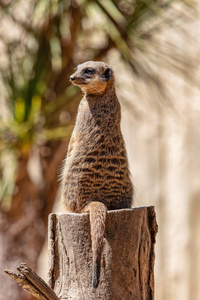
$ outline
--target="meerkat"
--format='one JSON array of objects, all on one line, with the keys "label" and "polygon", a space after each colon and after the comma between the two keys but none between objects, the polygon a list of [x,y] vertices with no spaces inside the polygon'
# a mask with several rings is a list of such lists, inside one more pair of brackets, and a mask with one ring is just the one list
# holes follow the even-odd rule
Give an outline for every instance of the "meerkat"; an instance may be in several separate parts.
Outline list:
[{"label": "meerkat", "polygon": [[115,91],[114,80],[114,75],[110,66],[103,62],[89,61],[77,66],[76,72],[70,76],[71,82],[81,88],[84,93],[84,96],[79,105],[75,126],[70,141],[62,175],[61,194],[65,211],[78,213],[89,212],[90,219],[93,261],[92,287],[98,288],[100,277],[100,264],[106,217],[107,210],[130,208],[132,204],[133,194],[133,186],[130,177],[126,151],[124,142],[120,127],[121,113],[120,105]]}]

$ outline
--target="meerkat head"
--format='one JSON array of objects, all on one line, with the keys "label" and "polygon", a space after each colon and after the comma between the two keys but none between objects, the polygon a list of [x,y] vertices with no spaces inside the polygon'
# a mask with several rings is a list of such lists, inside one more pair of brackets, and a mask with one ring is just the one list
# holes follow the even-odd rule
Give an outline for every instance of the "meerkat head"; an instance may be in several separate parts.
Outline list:
[{"label": "meerkat head", "polygon": [[108,86],[110,86],[114,84],[114,79],[113,72],[109,65],[106,64],[102,62],[90,61],[88,61],[80,65],[78,65],[77,70],[75,73],[70,76],[70,81],[75,85],[80,86],[83,91],[87,94],[100,94],[104,93],[104,92]]}]

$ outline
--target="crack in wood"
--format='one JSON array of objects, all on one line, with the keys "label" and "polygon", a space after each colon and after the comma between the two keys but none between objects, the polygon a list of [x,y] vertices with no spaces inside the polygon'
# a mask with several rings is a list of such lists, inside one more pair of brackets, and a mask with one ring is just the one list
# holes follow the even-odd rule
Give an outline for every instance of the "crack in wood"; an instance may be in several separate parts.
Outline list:
[{"label": "crack in wood", "polygon": [[45,281],[41,278],[29,267],[24,263],[23,263],[16,269],[22,274],[17,274],[13,272],[6,269],[5,272],[7,274],[16,281],[26,290],[32,295],[38,299],[41,300],[59,300],[59,299],[53,290],[47,285]]},{"label": "crack in wood", "polygon": [[4,271],[32,295],[39,300],[63,300],[67,299],[76,300],[97,300],[131,300],[135,299],[142,300],[153,300],[154,296],[154,263],[155,257],[154,252],[155,238],[158,228],[156,221],[155,211],[153,207],[143,207],[145,208],[114,210],[108,212],[107,217],[101,268],[101,277],[100,284],[97,289],[92,289],[91,280],[91,261],[92,253],[91,248],[90,227],[88,215],[84,214],[51,214],[49,217],[49,241],[48,245],[49,253],[49,280],[51,287],[43,280],[29,267],[25,264],[21,264],[17,269],[20,273],[20,275],[8,270]]}]

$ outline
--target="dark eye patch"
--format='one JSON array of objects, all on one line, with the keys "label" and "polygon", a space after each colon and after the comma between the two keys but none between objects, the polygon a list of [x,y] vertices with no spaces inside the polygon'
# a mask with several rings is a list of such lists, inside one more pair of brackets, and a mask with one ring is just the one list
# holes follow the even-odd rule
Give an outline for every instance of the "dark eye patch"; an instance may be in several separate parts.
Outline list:
[{"label": "dark eye patch", "polygon": [[88,68],[84,70],[84,74],[90,75],[95,74],[95,69],[91,68]]}]

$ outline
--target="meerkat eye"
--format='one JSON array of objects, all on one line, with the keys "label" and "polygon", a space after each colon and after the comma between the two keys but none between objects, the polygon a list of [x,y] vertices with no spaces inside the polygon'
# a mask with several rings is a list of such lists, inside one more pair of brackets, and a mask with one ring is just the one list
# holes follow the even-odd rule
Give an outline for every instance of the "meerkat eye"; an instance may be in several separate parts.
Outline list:
[{"label": "meerkat eye", "polygon": [[84,70],[84,74],[91,75],[95,73],[95,70],[91,68],[88,68]]}]

